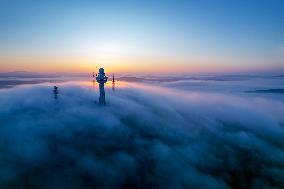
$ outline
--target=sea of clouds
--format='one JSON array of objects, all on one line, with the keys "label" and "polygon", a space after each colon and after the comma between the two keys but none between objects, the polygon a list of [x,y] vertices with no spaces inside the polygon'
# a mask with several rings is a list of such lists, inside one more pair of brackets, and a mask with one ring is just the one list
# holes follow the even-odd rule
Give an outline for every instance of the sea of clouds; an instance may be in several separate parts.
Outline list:
[{"label": "sea of clouds", "polygon": [[115,90],[106,89],[107,106],[98,106],[98,91],[90,87],[77,84],[60,84],[58,98],[54,98],[52,85],[33,85],[0,90],[0,188],[39,188],[43,189],[80,188],[147,188],[172,189],[193,188],[198,189],[211,188],[215,189],[232,188],[284,188],[284,102],[274,99],[236,95],[223,93],[195,92],[141,84],[129,84]]}]

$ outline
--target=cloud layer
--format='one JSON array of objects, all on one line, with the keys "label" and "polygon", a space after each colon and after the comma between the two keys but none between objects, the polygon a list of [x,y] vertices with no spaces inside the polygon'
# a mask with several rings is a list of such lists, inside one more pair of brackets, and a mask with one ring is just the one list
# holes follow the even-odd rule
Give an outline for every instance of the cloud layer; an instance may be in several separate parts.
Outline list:
[{"label": "cloud layer", "polygon": [[224,94],[182,92],[170,89],[133,84],[113,92],[107,90],[107,106],[102,107],[97,104],[98,92],[87,87],[76,85],[60,85],[58,99],[54,100],[51,87],[42,85],[9,89],[0,91],[0,188],[137,188],[217,188],[284,188],[284,117],[284,102],[266,99],[241,97]]}]

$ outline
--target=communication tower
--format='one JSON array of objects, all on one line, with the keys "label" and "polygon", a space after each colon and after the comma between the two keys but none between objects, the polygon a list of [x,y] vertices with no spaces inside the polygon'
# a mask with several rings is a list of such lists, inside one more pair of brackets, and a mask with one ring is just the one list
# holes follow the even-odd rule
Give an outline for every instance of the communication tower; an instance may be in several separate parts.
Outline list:
[{"label": "communication tower", "polygon": [[100,67],[99,72],[96,77],[96,80],[99,84],[100,93],[99,102],[100,105],[104,105],[106,104],[105,99],[105,95],[104,84],[107,82],[108,78],[109,77],[105,76],[104,70],[105,69],[101,68]]}]

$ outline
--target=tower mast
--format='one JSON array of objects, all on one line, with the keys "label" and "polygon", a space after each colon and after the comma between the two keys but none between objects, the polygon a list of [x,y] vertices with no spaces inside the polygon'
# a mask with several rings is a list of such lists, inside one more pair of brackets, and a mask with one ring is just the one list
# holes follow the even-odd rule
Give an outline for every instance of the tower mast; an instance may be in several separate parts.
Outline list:
[{"label": "tower mast", "polygon": [[106,76],[105,75],[104,70],[105,69],[101,68],[100,67],[99,72],[96,77],[96,80],[99,84],[100,93],[99,102],[100,105],[104,105],[106,104],[105,99],[105,94],[104,85],[107,81],[108,77]]}]

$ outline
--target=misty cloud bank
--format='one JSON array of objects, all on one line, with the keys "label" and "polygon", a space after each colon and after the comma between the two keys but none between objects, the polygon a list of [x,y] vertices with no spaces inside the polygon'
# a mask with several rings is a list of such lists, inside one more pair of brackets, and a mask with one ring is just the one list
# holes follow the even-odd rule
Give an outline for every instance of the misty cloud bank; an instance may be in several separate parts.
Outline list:
[{"label": "misty cloud bank", "polygon": [[54,100],[51,87],[42,85],[9,89],[0,91],[0,188],[133,188],[159,188],[163,189],[194,188],[284,188],[284,103],[280,101],[257,98],[249,98],[218,94],[183,92],[156,87],[146,86],[142,84],[112,91],[106,90],[107,106],[101,107],[96,103],[98,96],[97,92],[87,87],[75,85],[60,85],[58,99]]}]

